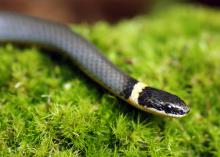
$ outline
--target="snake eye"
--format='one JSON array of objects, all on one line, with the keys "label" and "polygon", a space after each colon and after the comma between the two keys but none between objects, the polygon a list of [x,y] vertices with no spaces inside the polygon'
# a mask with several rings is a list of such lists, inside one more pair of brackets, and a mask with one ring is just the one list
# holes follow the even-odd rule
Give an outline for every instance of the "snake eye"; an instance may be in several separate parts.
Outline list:
[{"label": "snake eye", "polygon": [[172,103],[174,102],[167,104],[169,105],[164,105],[164,108],[163,106],[165,113],[172,115],[181,115],[179,116],[184,115],[189,112],[189,108],[186,106],[184,102],[180,101],[178,102]]},{"label": "snake eye", "polygon": [[170,105],[166,106],[171,109],[173,107]]}]

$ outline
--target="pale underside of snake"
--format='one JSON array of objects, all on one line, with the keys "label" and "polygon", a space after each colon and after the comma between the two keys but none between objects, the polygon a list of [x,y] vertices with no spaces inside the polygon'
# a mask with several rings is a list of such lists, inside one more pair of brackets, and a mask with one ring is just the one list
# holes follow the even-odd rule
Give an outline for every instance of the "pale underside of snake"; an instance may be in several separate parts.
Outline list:
[{"label": "pale underside of snake", "polygon": [[146,85],[129,76],[117,68],[101,54],[99,50],[92,44],[66,26],[61,24],[17,13],[5,12],[0,12],[0,42],[17,42],[40,45],[44,47],[50,47],[70,57],[74,64],[78,66],[86,75],[118,97],[124,100],[135,107],[147,112],[159,115],[171,117],[184,117],[189,111],[189,107],[177,96],[169,93]]}]

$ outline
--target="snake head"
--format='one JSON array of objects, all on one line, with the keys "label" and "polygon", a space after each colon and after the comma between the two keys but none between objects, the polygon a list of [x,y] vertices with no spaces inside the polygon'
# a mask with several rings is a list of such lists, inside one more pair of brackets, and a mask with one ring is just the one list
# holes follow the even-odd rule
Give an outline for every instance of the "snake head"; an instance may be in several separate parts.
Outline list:
[{"label": "snake head", "polygon": [[164,91],[149,87],[145,87],[141,93],[139,94],[138,101],[139,105],[143,106],[144,109],[152,113],[164,116],[175,117],[182,117],[186,115],[189,111],[190,110],[188,106],[186,105],[184,101],[175,95],[169,93]]}]

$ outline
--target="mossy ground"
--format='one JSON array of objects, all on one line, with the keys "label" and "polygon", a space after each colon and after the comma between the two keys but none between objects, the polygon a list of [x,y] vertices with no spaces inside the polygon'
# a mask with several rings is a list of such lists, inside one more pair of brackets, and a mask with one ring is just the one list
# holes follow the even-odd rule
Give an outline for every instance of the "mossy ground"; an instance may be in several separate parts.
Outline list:
[{"label": "mossy ground", "polygon": [[181,119],[160,118],[140,111],[119,100],[98,86],[80,72],[76,67],[69,64],[65,58],[59,59],[34,46],[19,47],[11,44],[1,45],[0,52],[0,156],[7,156],[128,156],[220,156],[220,36],[220,11],[189,6],[181,7],[177,6],[165,11],[157,12],[149,16],[144,16],[127,21],[121,22],[113,26],[103,23],[99,23],[93,26],[75,26],[74,29],[79,32],[99,47],[108,58],[124,71],[144,82],[155,87],[165,89],[182,97],[192,107],[189,115]]}]

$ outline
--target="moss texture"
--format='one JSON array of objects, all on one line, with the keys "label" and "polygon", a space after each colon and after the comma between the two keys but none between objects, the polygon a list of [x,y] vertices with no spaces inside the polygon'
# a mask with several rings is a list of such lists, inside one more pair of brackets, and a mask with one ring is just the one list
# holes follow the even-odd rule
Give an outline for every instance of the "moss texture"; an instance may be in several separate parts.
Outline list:
[{"label": "moss texture", "polygon": [[57,57],[53,54],[49,55],[45,51],[34,46],[19,47],[11,44],[4,44],[0,46],[0,147],[0,156],[210,156],[220,156],[220,94],[220,11],[190,6],[177,6],[163,11],[155,12],[151,15],[139,17],[128,21],[124,21],[112,26],[102,22],[92,26],[80,25],[72,27],[95,44],[114,63],[124,71],[152,86],[170,91],[182,97],[191,107],[189,115],[181,119],[163,118],[144,113],[119,100],[95,84],[64,58]]}]

